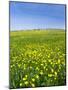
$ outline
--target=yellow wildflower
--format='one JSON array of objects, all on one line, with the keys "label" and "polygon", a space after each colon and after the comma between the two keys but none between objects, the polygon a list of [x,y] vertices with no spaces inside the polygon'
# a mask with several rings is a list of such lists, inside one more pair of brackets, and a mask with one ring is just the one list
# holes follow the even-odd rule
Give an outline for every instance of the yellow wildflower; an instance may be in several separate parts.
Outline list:
[{"label": "yellow wildflower", "polygon": [[54,72],[53,68],[52,70],[51,68],[52,74]]},{"label": "yellow wildflower", "polygon": [[52,74],[48,74],[48,77],[52,77]]},{"label": "yellow wildflower", "polygon": [[35,80],[33,77],[32,79],[33,83]]},{"label": "yellow wildflower", "polygon": [[35,84],[31,83],[31,86],[34,87],[35,87]]},{"label": "yellow wildflower", "polygon": [[49,53],[48,58],[50,58],[50,54]]},{"label": "yellow wildflower", "polygon": [[13,67],[11,64],[11,69]]},{"label": "yellow wildflower", "polygon": [[51,62],[51,60],[48,61]]},{"label": "yellow wildflower", "polygon": [[23,78],[24,82],[27,78],[25,77]]},{"label": "yellow wildflower", "polygon": [[60,60],[58,58],[58,62],[60,65]]},{"label": "yellow wildflower", "polygon": [[43,64],[40,65],[43,66]]},{"label": "yellow wildflower", "polygon": [[22,86],[22,83],[20,83],[20,86]]},{"label": "yellow wildflower", "polygon": [[44,70],[46,68],[44,65]]},{"label": "yellow wildflower", "polygon": [[57,76],[57,72],[55,72],[55,76]]},{"label": "yellow wildflower", "polygon": [[53,64],[51,61],[51,66]]},{"label": "yellow wildflower", "polygon": [[32,66],[30,66],[30,69],[32,69]]},{"label": "yellow wildflower", "polygon": [[37,80],[39,77],[37,74],[36,76]]},{"label": "yellow wildflower", "polygon": [[43,75],[43,71],[41,69],[40,74]]},{"label": "yellow wildflower", "polygon": [[21,66],[21,64],[18,64],[19,69]]},{"label": "yellow wildflower", "polygon": [[25,75],[26,79],[28,76],[29,75]]},{"label": "yellow wildflower", "polygon": [[24,84],[27,85],[28,83],[28,81],[25,81]]},{"label": "yellow wildflower", "polygon": [[54,79],[56,80],[56,76]]},{"label": "yellow wildflower", "polygon": [[38,66],[37,68],[36,66],[36,70],[39,70]]}]

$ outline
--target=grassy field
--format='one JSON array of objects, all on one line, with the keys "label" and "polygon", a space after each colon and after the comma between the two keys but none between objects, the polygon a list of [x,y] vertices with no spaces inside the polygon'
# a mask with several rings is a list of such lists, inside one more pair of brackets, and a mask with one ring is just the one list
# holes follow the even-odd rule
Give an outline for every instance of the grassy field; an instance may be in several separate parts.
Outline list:
[{"label": "grassy field", "polygon": [[32,87],[53,86],[60,85],[58,86],[62,85],[65,85],[66,83],[66,73],[65,66],[66,68],[65,61],[66,54],[65,47],[65,31],[63,30],[32,30],[28,31],[22,31],[10,32],[10,88],[19,88]]}]

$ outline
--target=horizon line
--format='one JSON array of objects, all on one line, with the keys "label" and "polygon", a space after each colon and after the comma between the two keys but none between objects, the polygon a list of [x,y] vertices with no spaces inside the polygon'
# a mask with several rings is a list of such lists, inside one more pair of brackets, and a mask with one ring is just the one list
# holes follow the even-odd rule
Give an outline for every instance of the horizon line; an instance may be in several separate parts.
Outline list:
[{"label": "horizon line", "polygon": [[39,29],[24,29],[12,30],[9,31],[24,31],[29,30],[27,31],[32,30],[55,30],[53,29],[58,30],[67,30],[63,28],[45,28],[47,29],[43,28],[44,29],[37,28]]}]

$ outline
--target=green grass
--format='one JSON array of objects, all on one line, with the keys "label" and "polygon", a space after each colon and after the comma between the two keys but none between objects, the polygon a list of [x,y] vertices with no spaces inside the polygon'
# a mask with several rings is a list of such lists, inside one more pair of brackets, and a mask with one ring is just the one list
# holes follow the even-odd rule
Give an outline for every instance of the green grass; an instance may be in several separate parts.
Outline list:
[{"label": "green grass", "polygon": [[66,72],[65,67],[66,69],[65,60],[66,55],[65,52],[66,54],[65,47],[65,31],[63,30],[31,30],[29,31],[22,31],[10,32],[10,88],[17,88],[34,87],[50,86],[65,85],[66,83]]}]

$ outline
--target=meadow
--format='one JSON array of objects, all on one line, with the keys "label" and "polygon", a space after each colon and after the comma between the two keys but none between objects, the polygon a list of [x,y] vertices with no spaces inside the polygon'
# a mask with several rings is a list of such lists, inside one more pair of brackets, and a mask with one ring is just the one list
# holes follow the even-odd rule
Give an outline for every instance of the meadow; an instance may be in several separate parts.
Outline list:
[{"label": "meadow", "polygon": [[10,67],[9,71],[10,75],[9,81],[10,85],[10,88],[25,88],[30,87],[28,88],[35,87],[40,87],[55,86],[59,86],[66,85],[66,54],[65,37],[65,31],[63,30],[26,30],[22,31],[10,31],[10,64],[9,68]]}]

